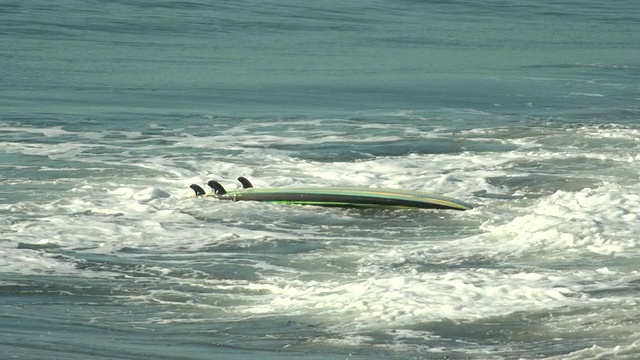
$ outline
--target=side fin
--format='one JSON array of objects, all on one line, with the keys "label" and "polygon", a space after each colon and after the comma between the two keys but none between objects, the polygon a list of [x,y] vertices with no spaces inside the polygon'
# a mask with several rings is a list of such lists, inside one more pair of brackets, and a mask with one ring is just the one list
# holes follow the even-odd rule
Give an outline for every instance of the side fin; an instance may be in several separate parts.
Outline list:
[{"label": "side fin", "polygon": [[223,195],[227,193],[227,192],[222,185],[218,182],[214,180],[211,180],[206,184],[214,190],[215,194],[219,195]]},{"label": "side fin", "polygon": [[200,196],[205,195],[205,190],[204,192],[203,188],[196,184],[193,184],[189,187],[193,190],[194,190],[196,196]]},{"label": "side fin", "polygon": [[251,188],[253,188],[253,186],[250,181],[246,178],[241,176],[242,177],[238,177],[237,179],[242,185],[244,189]]}]

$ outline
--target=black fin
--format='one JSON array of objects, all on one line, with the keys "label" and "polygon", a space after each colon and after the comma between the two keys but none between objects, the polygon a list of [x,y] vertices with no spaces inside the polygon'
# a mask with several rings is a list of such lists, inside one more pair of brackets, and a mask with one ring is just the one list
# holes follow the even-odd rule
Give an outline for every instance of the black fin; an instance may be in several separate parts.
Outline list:
[{"label": "black fin", "polygon": [[241,176],[236,179],[242,184],[243,188],[247,189],[248,188],[253,188],[253,186],[250,181],[246,178]]},{"label": "black fin", "polygon": [[221,184],[214,180],[211,180],[206,184],[214,190],[215,194],[219,195],[223,195],[227,193],[227,192]]},{"label": "black fin", "polygon": [[194,190],[196,196],[198,196],[205,195],[205,191],[200,186],[196,184],[193,184],[189,187],[193,190]]}]

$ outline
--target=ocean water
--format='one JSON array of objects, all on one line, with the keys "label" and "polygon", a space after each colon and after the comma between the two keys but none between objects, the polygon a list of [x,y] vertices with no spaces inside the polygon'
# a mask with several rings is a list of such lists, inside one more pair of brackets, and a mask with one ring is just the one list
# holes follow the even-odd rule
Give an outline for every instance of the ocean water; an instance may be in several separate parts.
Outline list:
[{"label": "ocean water", "polygon": [[[640,262],[640,4],[636,1],[425,1],[414,0],[298,1],[42,0],[2,0],[0,8],[0,359],[635,359],[640,357]],[[258,187],[311,186],[362,186],[421,190],[452,196],[476,205],[471,211],[354,210],[196,199],[187,186],[216,178],[229,188],[238,188],[237,176],[246,176]]]}]

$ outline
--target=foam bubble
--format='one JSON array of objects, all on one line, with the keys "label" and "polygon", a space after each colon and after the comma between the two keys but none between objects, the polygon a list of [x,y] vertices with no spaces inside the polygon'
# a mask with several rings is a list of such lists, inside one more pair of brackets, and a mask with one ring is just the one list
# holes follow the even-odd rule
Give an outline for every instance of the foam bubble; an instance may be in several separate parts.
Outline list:
[{"label": "foam bubble", "polygon": [[131,197],[137,201],[144,202],[148,202],[152,200],[157,199],[166,198],[171,195],[165,191],[161,189],[152,187],[149,187],[136,193]]}]

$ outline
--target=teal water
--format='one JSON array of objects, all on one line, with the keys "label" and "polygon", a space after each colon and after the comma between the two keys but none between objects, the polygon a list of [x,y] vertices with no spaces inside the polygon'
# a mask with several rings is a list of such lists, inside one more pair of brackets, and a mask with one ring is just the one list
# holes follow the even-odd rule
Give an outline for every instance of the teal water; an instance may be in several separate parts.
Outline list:
[{"label": "teal water", "polygon": [[[407,359],[458,358],[479,359],[550,358],[562,359],[637,358],[640,351],[638,296],[640,137],[639,5],[635,1],[486,2],[390,1],[249,2],[159,1],[32,1],[0,1],[0,357],[11,359]],[[428,191],[455,197],[476,205],[472,211],[367,211],[227,202],[194,198],[187,186],[215,179],[233,190],[238,176],[246,176],[258,187],[303,186],[366,186]]]}]

